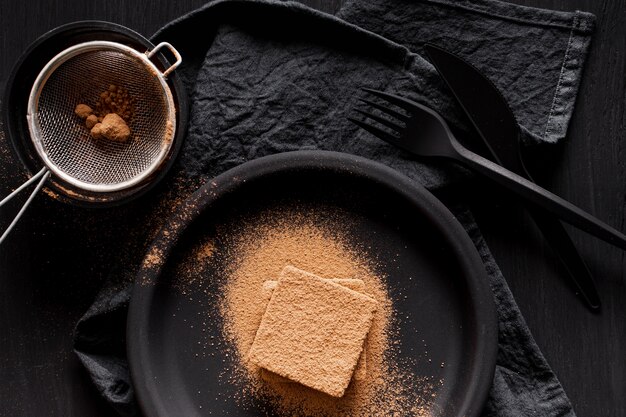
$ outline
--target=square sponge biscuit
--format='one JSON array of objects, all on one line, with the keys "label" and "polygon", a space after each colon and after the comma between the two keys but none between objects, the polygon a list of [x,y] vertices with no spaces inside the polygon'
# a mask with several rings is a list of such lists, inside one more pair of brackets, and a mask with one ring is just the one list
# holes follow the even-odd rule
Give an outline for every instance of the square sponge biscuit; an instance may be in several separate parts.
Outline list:
[{"label": "square sponge biscuit", "polygon": [[[330,281],[361,293],[366,293],[364,281],[360,279],[346,279],[335,278],[331,279],[324,279]],[[365,380],[367,373],[367,349],[365,344],[353,375],[353,378],[357,380]],[[267,381],[285,383],[292,383],[296,382],[262,368],[260,370],[260,374],[263,379]],[[270,280],[264,282],[262,289],[262,296],[264,300],[269,301],[274,290],[278,285],[278,281]]]},{"label": "square sponge biscuit", "polygon": [[262,319],[249,353],[250,360],[257,365],[279,375],[335,397],[342,397],[349,384],[359,359],[377,307],[377,302],[371,297],[288,265],[283,271],[279,282],[272,295]]}]

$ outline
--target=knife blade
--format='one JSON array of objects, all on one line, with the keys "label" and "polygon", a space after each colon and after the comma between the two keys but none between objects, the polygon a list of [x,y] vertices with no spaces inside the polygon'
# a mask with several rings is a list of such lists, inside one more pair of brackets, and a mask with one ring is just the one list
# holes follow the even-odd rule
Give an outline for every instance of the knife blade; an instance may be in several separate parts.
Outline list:
[{"label": "knife blade", "polygon": [[[534,182],[522,159],[520,149],[520,128],[510,107],[498,88],[475,67],[463,59],[435,45],[427,44],[425,49],[429,58],[482,139],[497,164]],[[594,280],[588,268],[559,219],[542,209],[531,205],[526,205],[527,210],[578,289],[587,305],[594,310],[599,309],[601,303]]]}]

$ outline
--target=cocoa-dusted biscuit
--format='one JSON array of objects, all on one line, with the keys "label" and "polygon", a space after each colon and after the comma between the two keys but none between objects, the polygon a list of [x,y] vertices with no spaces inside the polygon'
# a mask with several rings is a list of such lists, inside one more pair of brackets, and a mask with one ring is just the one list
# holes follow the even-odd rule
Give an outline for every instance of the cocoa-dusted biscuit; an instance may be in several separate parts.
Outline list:
[{"label": "cocoa-dusted biscuit", "polygon": [[[361,293],[365,293],[365,283],[360,279],[347,279],[333,278],[331,279],[324,279]],[[353,378],[357,380],[364,380],[367,374],[367,349],[365,344],[353,375]],[[262,368],[260,370],[260,374],[263,379],[267,381],[285,383],[292,383],[295,381],[283,377],[277,374]],[[263,283],[262,292],[262,297],[269,301],[274,289],[278,286],[278,281],[268,280]]]},{"label": "cocoa-dusted biscuit", "polygon": [[282,272],[279,282],[272,295],[262,319],[249,353],[250,360],[257,365],[279,375],[335,397],[341,397],[349,384],[362,351],[365,339],[370,328],[377,303],[373,298],[293,267],[286,267]]}]

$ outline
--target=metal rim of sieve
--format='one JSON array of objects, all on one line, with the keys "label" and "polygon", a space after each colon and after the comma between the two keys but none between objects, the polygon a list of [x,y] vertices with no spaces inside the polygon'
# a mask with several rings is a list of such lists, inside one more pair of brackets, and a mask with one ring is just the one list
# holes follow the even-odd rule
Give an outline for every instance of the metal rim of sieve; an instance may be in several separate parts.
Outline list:
[{"label": "metal rim of sieve", "polygon": [[[51,173],[77,188],[98,193],[106,193],[124,190],[141,183],[157,171],[167,157],[172,146],[174,134],[176,130],[176,111],[172,93],[166,81],[167,75],[173,71],[182,61],[180,55],[173,46],[165,42],[159,44],[152,49],[145,52],[140,52],[133,48],[116,42],[104,41],[91,41],[75,45],[64,50],[51,59],[40,72],[32,87],[29,97],[27,109],[27,120],[31,140],[37,153]],[[139,172],[120,181],[108,183],[97,183],[83,180],[69,173],[50,156],[43,139],[44,135],[39,112],[40,98],[48,80],[65,63],[82,54],[101,51],[111,51],[119,53],[140,64],[145,68],[146,76],[157,80],[162,96],[164,117],[169,127],[165,129],[166,132],[160,140],[160,147],[157,154],[150,157],[150,163]],[[150,59],[158,50],[165,47],[169,49],[176,58],[176,62],[166,70],[162,72]],[[123,167],[119,166],[108,166],[110,170]],[[84,140],[77,137],[75,140]]]}]

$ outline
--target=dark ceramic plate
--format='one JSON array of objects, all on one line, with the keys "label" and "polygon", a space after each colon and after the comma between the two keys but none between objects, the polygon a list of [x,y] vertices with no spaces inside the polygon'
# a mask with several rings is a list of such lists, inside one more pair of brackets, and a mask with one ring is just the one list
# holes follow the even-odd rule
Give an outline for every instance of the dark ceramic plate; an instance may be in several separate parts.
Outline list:
[{"label": "dark ceramic plate", "polygon": [[147,417],[243,416],[272,415],[266,408],[243,407],[232,397],[240,387],[223,377],[229,366],[229,357],[205,342],[222,338],[218,324],[206,322],[206,291],[217,291],[217,287],[209,285],[202,290],[191,287],[183,291],[176,287],[176,272],[202,237],[234,223],[243,213],[252,215],[276,204],[292,201],[298,204],[334,206],[351,215],[354,224],[352,233],[369,247],[387,276],[390,296],[400,317],[400,344],[403,355],[415,355],[412,372],[443,382],[435,386],[433,410],[440,416],[478,416],[485,402],[493,377],[497,347],[497,331],[494,304],[483,265],[471,240],[453,215],[429,192],[403,175],[381,164],[347,154],[317,151],[304,151],[279,154],[251,161],[226,172],[199,189],[167,223],[148,253],[159,254],[150,258],[137,279],[128,316],[128,353],[133,381],[141,409]]}]

